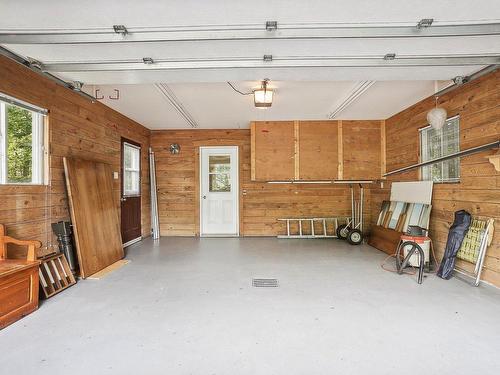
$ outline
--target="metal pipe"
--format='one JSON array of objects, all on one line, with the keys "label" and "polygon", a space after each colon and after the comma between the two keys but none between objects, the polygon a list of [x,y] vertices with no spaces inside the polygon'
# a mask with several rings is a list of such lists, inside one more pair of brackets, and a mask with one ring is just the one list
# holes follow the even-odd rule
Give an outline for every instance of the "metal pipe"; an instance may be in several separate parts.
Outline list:
[{"label": "metal pipe", "polygon": [[466,77],[463,77],[460,83],[455,83],[442,89],[434,94],[435,97],[439,97],[443,95],[456,89],[464,84],[472,81],[483,76],[492,72],[498,69],[500,65],[491,65],[478,71]]},{"label": "metal pipe", "polygon": [[362,185],[360,184],[359,183],[361,200],[360,217],[360,231],[363,232],[363,217],[364,199],[364,189]]},{"label": "metal pipe", "polygon": [[468,149],[461,151],[445,156],[428,161],[416,164],[401,168],[386,173],[382,176],[387,176],[407,171],[413,169],[418,168],[454,158],[461,157],[469,155],[483,151],[495,148],[500,147],[500,141],[496,141],[491,143],[490,143]]},{"label": "metal pipe", "polygon": [[150,172],[150,182],[151,204],[151,212],[152,234],[152,238],[155,240],[159,239],[160,235],[159,219],[158,214],[158,208],[157,191],[156,180],[155,159],[155,155],[150,146],[149,150]]},{"label": "metal pipe", "polygon": [[352,226],[355,227],[355,209],[354,196],[353,187],[351,183],[350,187],[351,195],[351,216]]}]

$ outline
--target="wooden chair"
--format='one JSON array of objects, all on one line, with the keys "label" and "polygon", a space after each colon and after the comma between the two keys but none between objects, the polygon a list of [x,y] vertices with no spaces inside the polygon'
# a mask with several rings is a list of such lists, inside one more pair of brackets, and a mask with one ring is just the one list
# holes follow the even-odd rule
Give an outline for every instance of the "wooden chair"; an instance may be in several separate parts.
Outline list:
[{"label": "wooden chair", "polygon": [[27,246],[28,250],[26,260],[31,261],[36,261],[37,258],[36,249],[39,249],[41,246],[41,242],[33,240],[18,240],[11,237],[5,235],[5,226],[2,224],[0,224],[0,260],[7,259],[7,244],[10,243],[17,245],[23,246]]},{"label": "wooden chair", "polygon": [[[18,320],[24,316],[32,312],[38,308],[39,288],[39,266],[40,262],[36,259],[37,255],[35,251],[41,247],[40,241],[32,241],[18,240],[5,235],[5,229],[4,225],[0,224],[0,329]],[[7,259],[7,243],[28,247],[26,259]]]}]

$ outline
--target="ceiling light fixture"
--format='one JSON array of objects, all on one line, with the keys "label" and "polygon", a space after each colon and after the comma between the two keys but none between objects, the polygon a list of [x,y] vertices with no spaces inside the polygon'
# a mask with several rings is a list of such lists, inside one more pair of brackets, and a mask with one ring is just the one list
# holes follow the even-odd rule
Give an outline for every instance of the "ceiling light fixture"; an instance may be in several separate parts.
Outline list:
[{"label": "ceiling light fixture", "polygon": [[[426,117],[428,122],[433,129],[438,130],[442,129],[446,121],[447,116],[447,112],[444,108],[438,107],[438,101],[439,97],[435,94],[435,107],[428,112]],[[435,81],[435,93],[439,92],[438,91],[437,81]]]},{"label": "ceiling light fixture", "polygon": [[261,88],[253,91],[254,99],[254,103],[255,107],[260,108],[268,108],[272,106],[274,90],[268,88],[269,79],[264,79],[261,83]]},{"label": "ceiling light fixture", "polygon": [[261,83],[261,87],[250,92],[243,92],[237,89],[234,85],[227,81],[227,83],[233,90],[239,94],[244,96],[249,95],[253,95],[254,99],[254,103],[255,107],[260,108],[268,108],[272,106],[274,91],[273,89],[267,88],[270,80],[266,78]]}]

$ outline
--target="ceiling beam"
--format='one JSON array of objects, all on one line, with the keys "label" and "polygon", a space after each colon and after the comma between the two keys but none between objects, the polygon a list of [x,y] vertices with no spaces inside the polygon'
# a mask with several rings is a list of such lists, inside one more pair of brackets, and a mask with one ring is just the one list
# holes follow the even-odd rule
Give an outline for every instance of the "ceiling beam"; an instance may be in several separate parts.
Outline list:
[{"label": "ceiling beam", "polygon": [[279,24],[276,30],[266,30],[265,24],[218,25],[169,27],[126,28],[127,32],[118,32],[111,26],[107,28],[51,30],[0,29],[0,44],[78,44],[153,42],[228,40],[294,39],[382,38],[386,39],[397,38],[459,37],[470,36],[500,35],[500,23],[482,23],[472,24],[438,25],[434,24],[429,27],[419,28],[415,25],[401,26],[347,26],[333,23],[309,24]]},{"label": "ceiling beam", "polygon": [[162,95],[188,124],[191,128],[198,128],[199,126],[197,123],[175,95],[173,91],[167,84],[163,83],[158,83],[154,85]]},{"label": "ceiling beam", "polygon": [[338,106],[335,107],[328,115],[328,119],[333,119],[359,98],[362,94],[368,90],[376,81],[361,81],[356,84],[353,88],[343,99]]},{"label": "ceiling beam", "polygon": [[79,72],[102,71],[133,71],[138,70],[146,71],[198,69],[231,69],[254,68],[299,68],[334,67],[401,67],[424,66],[457,66],[480,65],[491,65],[500,64],[500,55],[465,55],[451,56],[401,57],[397,56],[393,59],[389,60],[379,57],[305,57],[275,58],[271,61],[263,61],[261,57],[257,58],[238,58],[167,60],[157,59],[151,64],[145,64],[142,60],[130,61],[96,61],[76,62],[44,63],[41,67],[44,72]]}]

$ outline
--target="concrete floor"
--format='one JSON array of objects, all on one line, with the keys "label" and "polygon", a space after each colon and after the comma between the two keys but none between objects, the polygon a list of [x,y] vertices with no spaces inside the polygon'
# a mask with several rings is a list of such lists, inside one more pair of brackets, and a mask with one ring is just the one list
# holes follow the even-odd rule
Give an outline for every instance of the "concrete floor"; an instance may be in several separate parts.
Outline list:
[{"label": "concrete floor", "polygon": [[[129,248],[127,256],[132,262],[103,279],[83,281],[42,304],[39,310],[0,332],[1,374],[72,374],[226,374],[230,375],[283,374],[498,374],[500,367],[500,291],[488,286],[474,288],[457,279],[445,281],[429,275],[420,286],[413,277],[384,272],[379,265],[385,255],[367,246],[353,247],[337,240],[279,240],[272,238],[219,239],[163,238],[159,244],[146,240]],[[252,288],[252,277],[277,277],[280,283],[279,288]]]}]

